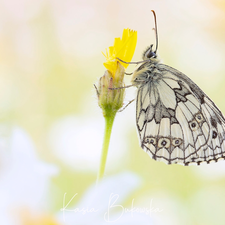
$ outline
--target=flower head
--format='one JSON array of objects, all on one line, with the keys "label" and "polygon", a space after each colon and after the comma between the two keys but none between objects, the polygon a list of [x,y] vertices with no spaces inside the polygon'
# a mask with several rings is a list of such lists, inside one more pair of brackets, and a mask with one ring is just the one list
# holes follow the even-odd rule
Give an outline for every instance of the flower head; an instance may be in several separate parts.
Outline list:
[{"label": "flower head", "polygon": [[[113,77],[114,76],[116,72],[118,65],[118,58],[122,59],[123,61],[130,62],[133,56],[135,49],[137,41],[137,32],[129,29],[127,28],[128,29],[124,29],[123,32],[122,39],[120,38],[115,38],[114,45],[109,47],[107,51],[106,49],[106,54],[103,53],[103,54],[106,58],[106,62],[102,64],[112,73]],[[128,64],[123,63],[119,62],[126,68],[127,68]]]},{"label": "flower head", "polygon": [[124,98],[124,89],[117,89],[124,86],[123,82],[125,69],[129,65],[121,62],[116,58],[119,58],[127,62],[130,62],[133,56],[136,45],[137,39],[137,32],[129,29],[124,29],[123,33],[122,38],[115,38],[114,45],[109,47],[105,55],[106,59],[106,63],[103,63],[106,68],[105,75],[100,78],[98,88],[98,93],[99,105],[103,110],[103,115],[111,115],[112,112],[114,114],[122,107]]}]

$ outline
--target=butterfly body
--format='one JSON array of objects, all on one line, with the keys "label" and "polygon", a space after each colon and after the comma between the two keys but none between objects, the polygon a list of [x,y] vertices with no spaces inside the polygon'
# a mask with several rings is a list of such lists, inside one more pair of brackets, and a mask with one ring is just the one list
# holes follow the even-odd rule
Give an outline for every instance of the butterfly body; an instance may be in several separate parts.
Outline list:
[{"label": "butterfly body", "polygon": [[160,63],[151,45],[145,52],[143,56],[144,61],[134,73],[132,80],[133,85],[137,86],[138,90],[136,104],[136,121],[141,147],[154,159],[158,161],[162,161],[168,164],[172,164],[176,163],[186,165],[193,163],[198,165],[204,162],[218,161],[220,159],[225,158],[225,120],[223,114],[206,94],[189,78],[184,74],[173,68]]}]

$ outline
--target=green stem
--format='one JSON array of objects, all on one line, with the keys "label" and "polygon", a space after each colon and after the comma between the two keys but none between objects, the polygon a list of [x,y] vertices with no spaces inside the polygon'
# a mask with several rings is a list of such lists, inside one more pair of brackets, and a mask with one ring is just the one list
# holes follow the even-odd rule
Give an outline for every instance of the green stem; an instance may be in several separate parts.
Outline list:
[{"label": "green stem", "polygon": [[99,169],[97,177],[97,183],[102,178],[104,174],[105,168],[107,157],[109,145],[111,133],[114,120],[116,113],[111,113],[109,116],[109,114],[105,116],[105,126],[104,137],[102,149],[101,158]]}]

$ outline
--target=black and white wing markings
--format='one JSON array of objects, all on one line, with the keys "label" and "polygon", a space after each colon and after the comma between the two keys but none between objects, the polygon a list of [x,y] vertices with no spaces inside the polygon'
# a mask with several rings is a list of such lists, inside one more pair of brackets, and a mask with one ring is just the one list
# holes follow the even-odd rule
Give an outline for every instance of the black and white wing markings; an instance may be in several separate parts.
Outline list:
[{"label": "black and white wing markings", "polygon": [[[177,83],[172,80],[167,82],[160,80],[157,87],[152,84],[147,83],[139,88],[138,92],[137,103],[137,126],[140,136],[141,146],[149,153],[152,158],[170,163],[171,159],[171,151],[174,154],[177,148],[182,145],[183,139],[182,130],[176,118],[175,111],[177,103],[175,94],[173,90],[170,85],[175,84],[181,91],[181,87]],[[178,157],[183,158],[183,153],[179,152]],[[171,134],[177,134],[175,138],[171,138]],[[147,98],[145,92],[149,93]],[[147,104],[143,102],[148,99]],[[141,108],[145,105],[149,106]]]},{"label": "black and white wing markings", "polygon": [[187,165],[191,163],[197,163],[198,165],[202,162],[216,161],[220,158],[225,158],[225,120],[221,112],[215,105],[201,90],[198,86],[185,75],[174,69],[165,65],[159,64],[158,70],[163,74],[157,83],[148,82],[139,88],[137,99],[137,124],[142,148],[154,159],[158,161],[163,161],[168,164],[177,163]]},{"label": "black and white wing markings", "polygon": [[[225,134],[224,129],[225,131],[225,120],[222,113],[216,106],[198,86],[186,76],[173,68],[162,65],[163,68],[166,68],[167,71],[171,72],[176,75],[177,79],[183,79],[183,84],[189,88],[193,95],[188,95],[196,98],[190,99],[194,104],[198,106],[200,102],[200,112],[203,116],[204,121],[206,121],[202,123],[201,129],[204,135],[206,142],[203,139],[203,136],[199,136],[197,140],[201,137],[202,139],[199,143],[202,143],[200,149],[196,144],[195,147],[199,156],[198,158],[192,160],[198,164],[204,161],[208,163],[212,160],[216,161],[220,158],[224,158],[224,154],[225,148],[224,144]],[[201,115],[197,115],[195,120],[201,119]],[[187,161],[184,163],[187,164],[191,162]],[[187,109],[190,109],[189,105]],[[195,100],[199,100],[196,102]],[[208,108],[206,112],[206,108]],[[201,121],[196,121],[199,122]]]},{"label": "black and white wing markings", "polygon": [[210,129],[209,134],[210,132],[210,137],[207,144],[208,144],[208,148],[206,152],[205,153],[205,158],[207,159],[211,159],[216,161],[220,158],[224,158],[225,156],[225,122],[222,114],[212,101],[206,96],[204,98],[205,103],[202,104],[202,109],[203,113],[208,120],[209,125]]}]

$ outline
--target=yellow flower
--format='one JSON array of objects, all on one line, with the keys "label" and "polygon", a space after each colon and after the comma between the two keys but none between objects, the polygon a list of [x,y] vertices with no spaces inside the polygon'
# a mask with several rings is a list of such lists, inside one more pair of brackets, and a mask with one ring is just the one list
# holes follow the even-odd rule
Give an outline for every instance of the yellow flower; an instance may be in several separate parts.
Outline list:
[{"label": "yellow flower", "polygon": [[98,97],[98,102],[100,107],[102,108],[104,117],[112,116],[110,115],[115,115],[118,110],[123,106],[124,96],[124,90],[126,89],[120,88],[124,86],[123,82],[125,69],[129,65],[121,62],[117,58],[117,57],[127,62],[130,62],[133,56],[135,50],[137,39],[137,32],[129,29],[124,29],[123,33],[122,38],[115,38],[114,45],[109,48],[105,56],[107,61],[103,64],[107,69],[104,74],[99,80],[98,88],[96,86]]},{"label": "yellow flower", "polygon": [[[106,49],[106,54],[103,53],[103,54],[106,58],[106,62],[102,64],[108,69],[111,72],[113,77],[114,77],[118,66],[118,59],[116,58],[119,58],[124,61],[129,62],[130,62],[133,56],[135,49],[137,41],[137,31],[134,31],[127,28],[128,29],[124,29],[123,32],[122,39],[120,38],[115,38],[114,45],[109,47],[108,52]],[[127,68],[128,64],[123,63],[119,62],[126,68]]]},{"label": "yellow flower", "polygon": [[130,62],[133,56],[135,50],[137,39],[137,32],[129,29],[124,29],[122,39],[118,38],[115,38],[114,45],[109,48],[105,55],[106,59],[104,65],[107,69],[104,74],[99,80],[98,87],[95,86],[97,93],[99,106],[102,108],[103,115],[105,119],[105,129],[103,145],[100,165],[97,180],[103,177],[104,173],[107,156],[110,138],[113,122],[117,112],[123,105],[125,88],[123,79],[124,79],[125,68],[129,65],[128,64],[122,63],[116,57],[127,62]]}]

